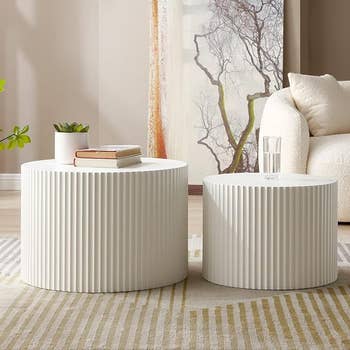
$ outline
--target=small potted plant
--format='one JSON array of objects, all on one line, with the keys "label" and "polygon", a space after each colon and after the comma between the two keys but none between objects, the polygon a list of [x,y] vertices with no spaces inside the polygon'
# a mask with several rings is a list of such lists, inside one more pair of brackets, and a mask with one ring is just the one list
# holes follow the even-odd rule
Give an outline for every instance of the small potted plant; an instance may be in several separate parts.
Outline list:
[{"label": "small potted plant", "polygon": [[62,164],[73,164],[74,158],[74,154],[77,149],[81,149],[88,148],[88,134],[89,126],[87,125],[80,124],[76,122],[71,123],[65,122],[63,123],[54,124],[55,132],[55,160]]}]

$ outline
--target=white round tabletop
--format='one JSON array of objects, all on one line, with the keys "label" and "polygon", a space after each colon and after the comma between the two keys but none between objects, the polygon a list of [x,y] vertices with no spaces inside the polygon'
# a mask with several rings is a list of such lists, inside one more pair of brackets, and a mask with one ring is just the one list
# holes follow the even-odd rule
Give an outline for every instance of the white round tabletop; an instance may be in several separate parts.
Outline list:
[{"label": "white round tabletop", "polygon": [[60,164],[53,159],[36,161],[29,162],[22,164],[22,168],[27,169],[27,168],[41,170],[47,170],[61,172],[98,173],[114,173],[118,172],[123,173],[146,172],[151,171],[158,171],[179,168],[185,167],[188,165],[182,161],[166,159],[154,158],[142,158],[142,162],[138,164],[131,165],[126,167],[118,168],[104,168],[82,167],[76,167],[72,165],[68,165]]},{"label": "white round tabletop", "polygon": [[224,174],[208,176],[204,178],[203,182],[210,184],[219,184],[237,186],[260,187],[302,187],[326,185],[331,184],[336,182],[336,179],[329,178],[325,177],[314,176],[303,174],[281,174],[275,179],[266,179],[263,174],[257,173],[237,173],[235,174]]}]

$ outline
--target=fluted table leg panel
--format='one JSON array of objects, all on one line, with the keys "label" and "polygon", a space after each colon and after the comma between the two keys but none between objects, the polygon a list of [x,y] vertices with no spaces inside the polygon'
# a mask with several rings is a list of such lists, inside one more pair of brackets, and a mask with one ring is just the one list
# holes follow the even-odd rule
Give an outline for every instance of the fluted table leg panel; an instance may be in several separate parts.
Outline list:
[{"label": "fluted table leg panel", "polygon": [[64,172],[34,169],[29,168],[22,169],[22,279],[32,285],[49,289],[79,292],[107,292],[126,291],[157,287],[180,281],[187,275],[187,167],[146,172]]},{"label": "fluted table leg panel", "polygon": [[204,233],[203,274],[206,279],[218,284],[242,288],[263,289],[290,289],[307,288],[332,283],[337,277],[336,240],[337,224],[337,187],[335,183],[318,186],[284,187],[235,186],[208,182],[204,184]]}]

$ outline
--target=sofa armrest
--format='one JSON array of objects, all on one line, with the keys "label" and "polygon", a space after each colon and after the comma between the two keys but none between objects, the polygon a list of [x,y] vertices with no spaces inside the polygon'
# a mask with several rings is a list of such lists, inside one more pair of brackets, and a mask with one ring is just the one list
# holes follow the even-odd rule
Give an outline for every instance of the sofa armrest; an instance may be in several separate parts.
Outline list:
[{"label": "sofa armrest", "polygon": [[306,119],[296,108],[288,87],[277,92],[270,96],[266,103],[261,121],[259,139],[259,166],[262,170],[263,148],[263,136],[280,136],[282,140],[281,147],[281,173],[305,173],[306,171],[309,146],[309,130]]}]

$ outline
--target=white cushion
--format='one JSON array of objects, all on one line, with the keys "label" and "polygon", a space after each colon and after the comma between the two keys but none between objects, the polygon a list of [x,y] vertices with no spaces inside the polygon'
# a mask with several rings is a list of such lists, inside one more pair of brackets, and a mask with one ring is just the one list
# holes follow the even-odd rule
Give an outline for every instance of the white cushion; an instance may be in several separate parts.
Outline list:
[{"label": "white cushion", "polygon": [[333,177],[338,180],[338,221],[349,222],[350,220],[350,134],[341,134],[318,137],[310,137],[309,155],[307,167],[307,173],[311,175]]},{"label": "white cushion", "polygon": [[259,142],[259,166],[262,170],[263,150],[262,141],[264,136],[277,136],[281,137],[281,173],[305,173],[309,147],[309,130],[306,119],[296,108],[289,88],[285,88],[275,92],[268,99],[265,105],[260,125]]},{"label": "white cushion", "polygon": [[291,93],[297,107],[307,120],[311,134],[315,136],[331,135],[345,133],[350,133],[350,92],[341,85],[337,81],[334,77],[328,74],[321,76],[312,76],[293,73],[289,73],[288,76],[290,84]]}]

